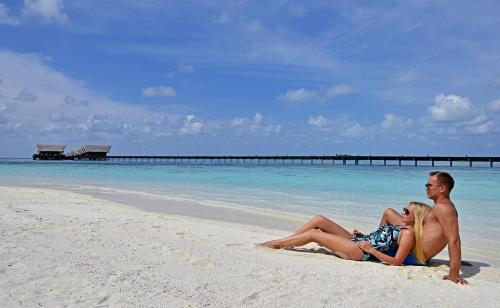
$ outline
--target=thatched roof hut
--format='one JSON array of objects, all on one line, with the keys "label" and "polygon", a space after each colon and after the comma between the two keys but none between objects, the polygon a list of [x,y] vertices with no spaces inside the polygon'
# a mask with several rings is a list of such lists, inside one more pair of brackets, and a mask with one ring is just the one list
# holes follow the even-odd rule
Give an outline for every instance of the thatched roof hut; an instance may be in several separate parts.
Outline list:
[{"label": "thatched roof hut", "polygon": [[36,144],[37,152],[40,153],[47,153],[47,152],[63,154],[66,146],[65,145],[51,144]]},{"label": "thatched roof hut", "polygon": [[68,157],[89,159],[105,159],[111,148],[111,145],[81,145],[81,146],[73,150],[66,155]]}]

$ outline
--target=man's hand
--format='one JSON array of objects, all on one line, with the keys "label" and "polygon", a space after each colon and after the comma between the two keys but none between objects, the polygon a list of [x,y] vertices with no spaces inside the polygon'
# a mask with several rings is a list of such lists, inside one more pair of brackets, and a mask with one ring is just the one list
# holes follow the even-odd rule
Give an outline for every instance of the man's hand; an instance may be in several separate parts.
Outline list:
[{"label": "man's hand", "polygon": [[443,280],[449,280],[455,282],[453,283],[458,283],[464,285],[468,285],[468,282],[464,279],[457,275],[448,274],[448,275],[443,276]]}]

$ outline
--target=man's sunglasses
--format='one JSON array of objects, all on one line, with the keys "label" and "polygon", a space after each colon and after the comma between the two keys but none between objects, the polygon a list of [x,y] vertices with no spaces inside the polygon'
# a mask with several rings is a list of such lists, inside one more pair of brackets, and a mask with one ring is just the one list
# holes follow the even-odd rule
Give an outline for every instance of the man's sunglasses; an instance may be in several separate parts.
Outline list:
[{"label": "man's sunglasses", "polygon": [[428,189],[433,186],[435,185],[428,183],[427,183],[424,185],[426,189]]},{"label": "man's sunglasses", "polygon": [[409,211],[408,208],[404,207],[402,211],[403,215],[409,215]]}]

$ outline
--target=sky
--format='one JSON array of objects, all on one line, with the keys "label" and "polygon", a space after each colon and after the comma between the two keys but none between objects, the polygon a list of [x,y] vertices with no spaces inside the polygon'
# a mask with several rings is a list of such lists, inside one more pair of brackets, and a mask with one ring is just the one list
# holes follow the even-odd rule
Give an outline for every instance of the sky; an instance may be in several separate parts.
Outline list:
[{"label": "sky", "polygon": [[500,1],[424,1],[311,1],[265,0],[258,1],[76,0],[0,0],[0,157],[31,157],[38,143],[65,144],[67,152],[82,144],[111,144],[111,155],[279,155],[471,155],[500,156]]}]

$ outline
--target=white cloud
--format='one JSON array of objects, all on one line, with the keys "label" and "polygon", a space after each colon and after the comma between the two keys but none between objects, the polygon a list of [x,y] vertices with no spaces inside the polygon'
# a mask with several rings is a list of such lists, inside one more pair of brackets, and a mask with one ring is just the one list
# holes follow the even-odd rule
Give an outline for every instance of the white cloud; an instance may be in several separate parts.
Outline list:
[{"label": "white cloud", "polygon": [[253,124],[255,125],[259,125],[261,124],[263,120],[263,116],[259,113],[256,113],[254,117]]},{"label": "white cloud", "polygon": [[31,16],[40,17],[45,21],[50,22],[59,22],[63,23],[67,21],[67,15],[63,12],[64,8],[63,0],[24,0],[23,14],[27,16]]},{"label": "white cloud", "polygon": [[133,137],[135,141],[151,137],[160,137],[187,134],[198,134],[203,126],[203,121],[190,116],[155,110],[151,110],[142,106],[111,100],[88,89],[83,82],[69,78],[60,72],[52,68],[45,62],[46,57],[34,54],[20,54],[0,49],[0,77],[3,81],[1,86],[4,96],[0,98],[0,134],[15,139],[29,136],[34,140],[50,139],[63,141],[68,140],[116,140]]},{"label": "white cloud", "polygon": [[202,131],[203,125],[204,125],[202,121],[199,121],[195,120],[195,116],[193,115],[187,115],[185,118],[184,122],[184,126],[180,129],[180,133],[186,135],[198,135]]},{"label": "white cloud", "polygon": [[486,122],[478,125],[476,126],[471,126],[466,129],[473,134],[484,134],[488,133],[492,131],[494,127],[494,122],[490,120]]},{"label": "white cloud", "polygon": [[36,101],[38,97],[27,89],[28,88],[23,88],[18,94],[17,96],[13,98],[14,101],[31,102],[32,102]]},{"label": "white cloud", "polygon": [[16,26],[20,25],[20,20],[17,18],[9,15],[8,9],[4,4],[0,3],[0,25],[3,24],[7,25]]},{"label": "white cloud", "polygon": [[71,106],[88,106],[89,104],[89,102],[84,100],[80,100],[76,99],[69,95],[66,95],[64,99],[64,103]]},{"label": "white cloud", "polygon": [[489,119],[489,117],[484,114],[480,114],[471,120],[462,122],[463,123],[457,123],[456,127],[465,127],[465,129],[469,132],[473,134],[484,134],[492,132],[495,126],[493,121]]},{"label": "white cloud", "polygon": [[178,65],[177,66],[177,71],[178,71],[182,73],[193,73],[195,70],[194,66],[189,64],[180,64]]},{"label": "white cloud", "polygon": [[348,115],[342,114],[340,116],[333,120],[332,129],[334,129],[340,136],[352,138],[353,137],[361,137],[366,135],[369,131],[369,130],[354,120],[349,119]]},{"label": "white cloud", "polygon": [[383,128],[405,128],[409,127],[414,124],[412,119],[408,119],[402,116],[398,116],[390,113],[384,115],[384,119],[380,126]]},{"label": "white cloud", "polygon": [[237,118],[233,118],[230,122],[230,125],[234,127],[240,127],[246,125],[247,121],[247,119],[246,118],[238,117]]},{"label": "white cloud", "polygon": [[472,105],[467,97],[462,97],[455,95],[448,95],[440,94],[435,97],[435,105],[428,108],[432,120],[440,122],[447,122],[462,121],[471,118],[473,110]]},{"label": "white cloud", "polygon": [[325,92],[325,96],[330,98],[333,97],[345,95],[355,92],[355,90],[352,86],[344,84],[337,84],[339,85],[332,86],[328,88]]},{"label": "white cloud", "polygon": [[493,101],[489,103],[483,108],[477,108],[470,102],[468,98],[455,95],[446,95],[440,94],[435,97],[435,105],[428,109],[430,116],[430,121],[425,122],[424,130],[429,130],[435,133],[449,135],[449,138],[457,139],[464,135],[471,134],[476,135],[492,133],[495,129],[495,123],[485,111],[495,112],[496,110],[500,110],[500,100]]},{"label": "white cloud", "polygon": [[350,119],[347,115],[343,114],[335,118],[327,118],[321,115],[316,116],[308,118],[308,124],[315,129],[315,131],[319,133],[324,136],[328,136],[328,138],[333,138],[337,141],[341,141],[343,137],[349,138],[368,137],[370,132],[367,128],[355,121]]},{"label": "white cloud", "polygon": [[342,136],[349,137],[359,137],[364,135],[367,131],[367,129],[359,124],[360,123],[355,123],[350,126],[346,127],[341,133]]},{"label": "white cloud", "polygon": [[293,3],[288,6],[288,10],[291,15],[296,17],[300,17],[304,16],[307,12],[306,8],[302,5],[297,3]]},{"label": "white cloud", "polygon": [[242,41],[245,54],[251,61],[263,61],[274,65],[279,64],[283,64],[298,67],[309,67],[325,69],[336,68],[336,64],[332,56],[330,48],[325,40],[319,40],[309,37],[302,37],[298,39],[294,32],[282,27],[266,27],[266,24],[257,19],[250,20],[246,19],[242,19],[236,28],[238,41]]},{"label": "white cloud", "polygon": [[[431,118],[432,121],[425,122],[425,130],[429,129],[429,130],[439,134],[447,134],[452,138],[458,139],[461,135],[469,133],[474,135],[492,133],[495,128],[495,124],[485,112],[484,110],[474,108],[474,106],[465,98],[453,96],[453,99],[451,104],[453,108],[447,109],[445,114],[442,112],[437,114],[441,117],[436,118],[438,119]],[[488,104],[488,108],[492,107]]]},{"label": "white cloud", "polygon": [[76,118],[69,117],[63,112],[55,110],[53,111],[51,111],[49,117],[50,120],[56,122],[68,122],[76,120],[74,119]]},{"label": "white cloud", "polygon": [[241,117],[233,118],[229,123],[230,127],[236,130],[237,134],[241,135],[248,134],[256,136],[260,136],[280,133],[282,129],[282,125],[276,124],[269,120],[265,120],[261,113],[257,112],[252,118],[247,118]]},{"label": "white cloud", "polygon": [[308,124],[314,127],[320,128],[324,128],[330,125],[332,121],[326,118],[321,115],[319,115],[315,117],[309,117],[308,122]]},{"label": "white cloud", "polygon": [[157,87],[151,87],[143,88],[141,93],[145,96],[150,97],[158,96],[165,97],[175,97],[177,94],[174,88],[173,88],[169,86],[161,86]]},{"label": "white cloud", "polygon": [[293,104],[301,104],[308,103],[318,98],[317,92],[313,90],[307,90],[303,88],[298,88],[300,89],[288,89],[288,91],[284,94],[279,95],[279,99],[288,103]]},{"label": "white cloud", "polygon": [[111,114],[91,114],[86,120],[82,127],[86,130],[91,130],[98,133],[119,134],[123,133],[123,123]]},{"label": "white cloud", "polygon": [[336,97],[350,94],[356,91],[354,87],[350,85],[344,84],[338,84],[329,87],[325,90],[309,90],[304,88],[292,89],[288,89],[286,93],[280,95],[279,99],[293,105],[298,105],[302,104],[315,103],[323,104],[330,99]]},{"label": "white cloud", "polygon": [[392,81],[399,83],[409,83],[414,82],[420,79],[420,74],[414,70],[410,70],[408,71],[395,73],[389,77],[389,80]]},{"label": "white cloud", "polygon": [[499,99],[492,101],[488,103],[487,108],[491,111],[496,112],[500,112],[500,99]]}]

